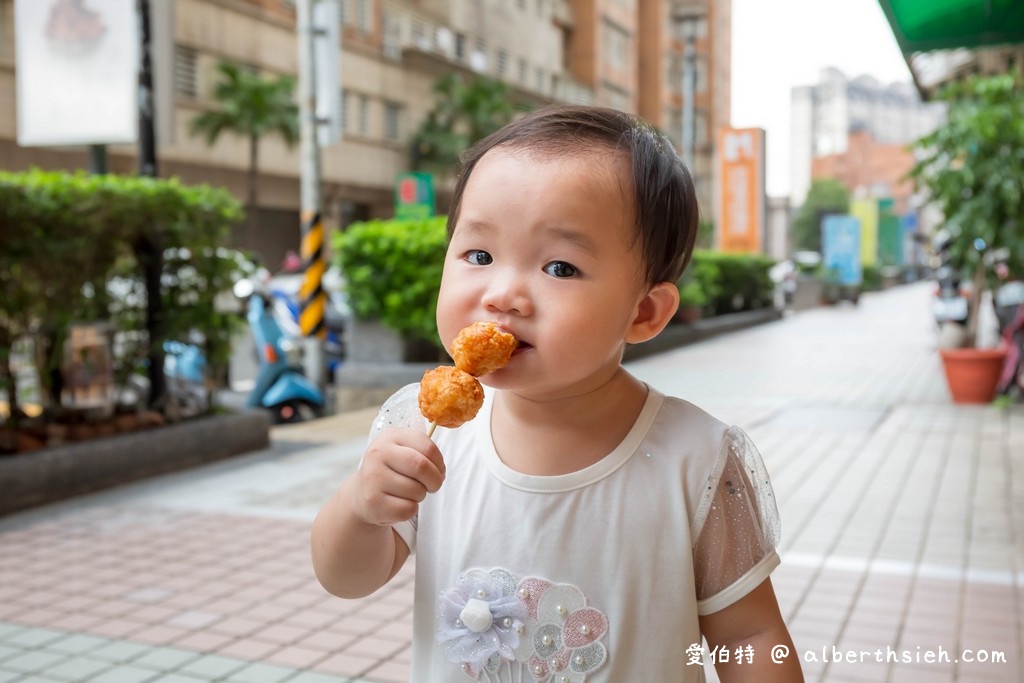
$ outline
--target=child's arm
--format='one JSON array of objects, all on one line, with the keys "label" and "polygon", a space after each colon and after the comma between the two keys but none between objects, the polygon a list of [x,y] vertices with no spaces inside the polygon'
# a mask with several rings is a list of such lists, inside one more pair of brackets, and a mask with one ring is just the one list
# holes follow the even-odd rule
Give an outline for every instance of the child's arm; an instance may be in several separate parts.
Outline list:
[{"label": "child's arm", "polygon": [[409,555],[409,549],[392,528],[393,524],[411,519],[428,493],[437,491],[444,478],[444,462],[436,445],[425,434],[407,429],[391,429],[381,433],[368,447],[359,469],[347,479],[320,511],[313,524],[311,538],[311,553],[316,576],[326,590],[339,597],[356,598],[371,594],[390,580],[399,570]]},{"label": "child's arm", "polygon": [[[716,670],[723,683],[761,682],[802,683],[804,679],[791,637],[781,615],[770,579],[766,580],[744,597],[720,611],[700,617],[700,628],[712,652],[717,647],[730,652],[727,662],[716,660]],[[777,646],[784,646],[788,655],[779,663],[773,662],[773,649]],[[746,656],[736,657],[737,650],[748,653],[747,645],[752,648],[753,656],[749,662]]]}]

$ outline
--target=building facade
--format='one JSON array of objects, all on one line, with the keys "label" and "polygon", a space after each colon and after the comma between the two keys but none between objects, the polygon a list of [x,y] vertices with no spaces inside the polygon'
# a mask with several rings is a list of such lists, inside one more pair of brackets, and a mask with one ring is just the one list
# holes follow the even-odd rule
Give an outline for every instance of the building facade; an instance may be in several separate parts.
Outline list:
[{"label": "building facade", "polygon": [[850,80],[836,68],[823,69],[818,84],[793,88],[791,97],[791,204],[796,207],[803,203],[812,179],[812,160],[817,157],[844,154],[847,150],[851,132],[867,131],[876,142],[883,145],[905,145],[933,130],[944,120],[945,108],[940,104],[923,102],[911,83],[895,83],[884,85],[872,77],[864,75]]},{"label": "building facade", "polygon": [[875,140],[871,132],[865,129],[858,129],[849,133],[845,151],[834,154],[815,157],[812,161],[812,179],[834,179],[844,185],[855,198],[877,197],[892,198],[895,213],[906,214],[912,208],[913,182],[906,176],[914,165],[914,157],[905,144],[882,143]]},{"label": "building facade", "polygon": [[[354,220],[393,215],[395,176],[410,169],[410,139],[435,103],[434,84],[447,73],[483,74],[506,82],[513,105],[523,109],[551,103],[601,104],[637,113],[681,144],[683,43],[676,2],[637,0],[340,0],[342,141],[321,150],[322,200],[326,224],[343,227]],[[166,95],[157,111],[159,176],[178,176],[184,183],[206,183],[223,187],[244,198],[249,156],[247,141],[225,133],[211,148],[187,130],[190,119],[215,105],[212,98],[218,61],[231,60],[269,77],[298,73],[295,0],[150,0],[153,9],[152,32],[170,40],[156,67],[156,86]],[[730,0],[700,0],[704,20],[697,28],[695,71],[695,175],[708,214],[714,129],[729,122]],[[271,267],[299,241],[299,151],[271,135],[260,141],[258,202],[246,232],[235,235],[235,244],[261,252]],[[22,170],[30,167],[80,169],[89,167],[89,151],[82,148],[19,147],[16,142],[14,0],[0,0],[0,170]],[[135,148],[123,145],[106,148],[109,172],[130,173],[136,171]],[[438,211],[447,210],[446,186],[438,187]]]}]

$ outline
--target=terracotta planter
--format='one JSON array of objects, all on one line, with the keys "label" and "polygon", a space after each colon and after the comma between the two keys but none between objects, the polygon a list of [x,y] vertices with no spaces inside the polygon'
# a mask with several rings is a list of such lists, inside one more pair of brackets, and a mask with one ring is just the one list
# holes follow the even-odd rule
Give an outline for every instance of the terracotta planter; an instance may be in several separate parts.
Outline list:
[{"label": "terracotta planter", "polygon": [[940,349],[948,385],[955,403],[988,403],[993,400],[1007,350],[1001,347],[994,349],[956,348],[948,349]]}]

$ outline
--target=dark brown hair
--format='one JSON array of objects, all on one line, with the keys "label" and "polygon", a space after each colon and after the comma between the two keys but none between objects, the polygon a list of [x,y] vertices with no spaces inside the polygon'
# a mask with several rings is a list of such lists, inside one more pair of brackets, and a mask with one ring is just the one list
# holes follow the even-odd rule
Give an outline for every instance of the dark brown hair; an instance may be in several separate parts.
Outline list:
[{"label": "dark brown hair", "polygon": [[597,107],[565,106],[537,110],[511,123],[479,142],[463,154],[461,170],[455,185],[447,226],[450,237],[457,222],[466,185],[476,165],[487,152],[500,146],[556,154],[576,154],[602,148],[628,153],[632,171],[633,204],[637,233],[641,242],[648,284],[677,281],[690,259],[698,231],[699,211],[691,175],[666,137],[640,118],[617,110]]}]

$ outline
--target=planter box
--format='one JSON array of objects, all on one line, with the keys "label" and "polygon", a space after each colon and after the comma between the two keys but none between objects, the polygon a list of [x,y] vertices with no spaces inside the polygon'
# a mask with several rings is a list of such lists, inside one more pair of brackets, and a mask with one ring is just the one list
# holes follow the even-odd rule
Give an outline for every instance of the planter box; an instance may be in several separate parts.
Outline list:
[{"label": "planter box", "polygon": [[941,348],[940,352],[949,389],[954,402],[960,404],[983,404],[991,402],[994,398],[1007,351],[1005,347],[991,349],[959,348]]},{"label": "planter box", "polygon": [[246,411],[238,413],[207,417],[115,436],[93,439],[0,458],[0,515],[141,479],[254,451],[268,447],[271,417],[268,411]]}]

